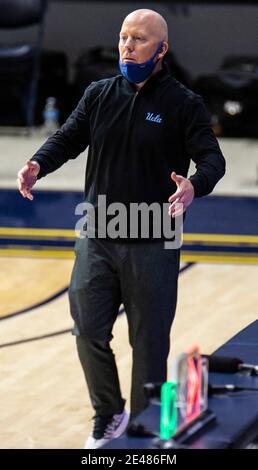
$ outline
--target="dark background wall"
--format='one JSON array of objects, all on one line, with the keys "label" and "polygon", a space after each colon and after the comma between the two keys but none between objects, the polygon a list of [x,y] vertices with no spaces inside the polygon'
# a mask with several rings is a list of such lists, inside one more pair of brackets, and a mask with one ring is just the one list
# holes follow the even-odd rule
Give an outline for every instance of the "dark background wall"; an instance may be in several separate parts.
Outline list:
[{"label": "dark background wall", "polygon": [[50,1],[46,27],[45,48],[65,51],[68,57],[70,77],[73,76],[74,64],[78,56],[83,50],[99,45],[113,46],[117,44],[119,31],[122,20],[132,10],[143,7],[155,9],[167,19],[170,36],[170,46],[174,51],[179,61],[190,73],[194,77],[202,73],[208,73],[216,70],[225,56],[230,54],[239,54],[258,55],[257,47],[258,41],[258,5],[250,5],[243,3],[243,5],[215,5],[194,5],[186,6],[184,11],[182,5],[173,5],[173,2],[136,2],[62,1]]},{"label": "dark background wall", "polygon": [[[188,73],[188,79],[187,84],[194,87],[194,81],[196,77],[205,73],[212,73],[216,71],[225,57],[229,55],[245,55],[258,56],[257,46],[258,42],[258,3],[254,5],[242,2],[242,4],[206,4],[182,2],[177,3],[171,0],[160,2],[136,1],[112,1],[62,0],[49,0],[44,39],[44,50],[56,51],[65,53],[68,64],[68,78],[66,71],[66,62],[62,54],[43,54],[38,92],[36,115],[36,121],[41,122],[47,96],[56,96],[62,122],[75,106],[82,94],[86,85],[85,74],[78,80],[78,72],[74,81],[76,62],[84,51],[97,46],[117,46],[119,33],[122,21],[127,14],[137,8],[148,8],[156,10],[166,18],[169,28],[169,44],[178,62]],[[10,33],[5,31],[0,33],[0,42],[10,42],[19,40],[19,33]],[[106,73],[106,69],[102,65],[101,72]],[[9,110],[9,98],[7,104]]]}]

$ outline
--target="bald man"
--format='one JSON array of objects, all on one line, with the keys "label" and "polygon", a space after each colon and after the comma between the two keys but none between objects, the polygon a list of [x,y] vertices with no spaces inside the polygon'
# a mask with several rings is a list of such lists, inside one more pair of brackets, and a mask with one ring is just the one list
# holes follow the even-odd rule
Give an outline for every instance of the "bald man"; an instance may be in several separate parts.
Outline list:
[{"label": "bald man", "polygon": [[[93,431],[86,442],[85,448],[97,448],[122,434],[128,425],[129,415],[125,408],[125,401],[121,394],[115,358],[110,346],[113,326],[122,302],[127,316],[133,361],[130,412],[132,418],[138,415],[148,403],[143,390],[144,382],[166,382],[170,331],[176,308],[180,247],[174,243],[176,234],[174,224],[195,198],[210,193],[225,171],[225,161],[211,128],[209,119],[201,97],[187,89],[169,74],[163,61],[168,48],[168,33],[166,20],[154,10],[141,9],[130,13],[122,24],[119,41],[119,60],[120,74],[111,78],[94,82],[87,88],[77,107],[65,123],[37,152],[18,173],[18,188],[24,197],[32,199],[31,189],[38,179],[57,169],[69,159],[74,159],[89,146],[85,185],[86,215],[75,247],[76,257],[69,292],[71,314],[75,323],[74,330],[79,356],[85,376],[92,405],[95,411]],[[196,164],[196,172],[188,178],[188,172],[191,158]],[[173,244],[166,250],[168,239]],[[135,207],[142,208],[135,216]],[[140,215],[147,209],[147,218]]]}]

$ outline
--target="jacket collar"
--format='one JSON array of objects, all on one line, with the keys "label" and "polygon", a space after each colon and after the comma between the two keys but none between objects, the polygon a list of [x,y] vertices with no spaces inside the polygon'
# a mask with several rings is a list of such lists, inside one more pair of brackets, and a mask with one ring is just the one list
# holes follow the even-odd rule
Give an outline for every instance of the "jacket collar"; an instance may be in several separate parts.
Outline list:
[{"label": "jacket collar", "polygon": [[[144,85],[138,92],[142,94],[149,90],[151,90],[157,87],[162,83],[168,79],[171,75],[166,65],[167,64],[163,64],[162,69],[157,72],[150,77],[146,82]],[[123,81],[126,82],[129,87],[135,92],[137,91],[135,84],[128,82],[121,74],[121,77],[123,77]]]}]

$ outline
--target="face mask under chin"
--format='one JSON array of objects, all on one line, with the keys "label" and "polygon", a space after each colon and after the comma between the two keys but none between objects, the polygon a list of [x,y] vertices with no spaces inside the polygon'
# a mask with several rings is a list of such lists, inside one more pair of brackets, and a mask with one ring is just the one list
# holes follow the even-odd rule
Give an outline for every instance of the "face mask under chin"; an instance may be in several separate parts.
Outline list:
[{"label": "face mask under chin", "polygon": [[130,63],[123,63],[119,59],[119,65],[121,73],[130,83],[140,83],[146,80],[150,76],[154,69],[157,63],[155,60],[156,55],[162,50],[162,41],[153,55],[149,60],[145,62],[140,64]]}]

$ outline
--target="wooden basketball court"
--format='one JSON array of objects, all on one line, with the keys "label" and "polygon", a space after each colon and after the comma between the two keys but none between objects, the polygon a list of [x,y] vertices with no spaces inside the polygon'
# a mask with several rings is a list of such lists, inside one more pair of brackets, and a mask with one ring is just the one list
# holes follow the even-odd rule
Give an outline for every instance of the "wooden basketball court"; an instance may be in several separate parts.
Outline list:
[{"label": "wooden basketball court", "polygon": [[[2,269],[0,277],[1,305],[1,330],[0,334],[1,374],[0,388],[1,392],[1,409],[0,444],[1,448],[31,448],[82,448],[85,439],[92,427],[91,419],[93,415],[76,350],[74,338],[69,332],[72,323],[69,312],[66,288],[68,284],[73,261],[67,259],[53,260],[49,259],[4,257],[0,259]],[[210,353],[251,322],[257,318],[257,287],[258,265],[210,264],[204,263],[191,266],[180,273],[178,308],[171,335],[171,349],[169,364],[174,356],[193,344],[199,344],[202,353]],[[116,356],[123,394],[129,407],[130,385],[131,351],[128,340],[126,318],[124,313],[118,317],[114,330],[113,348]],[[55,291],[65,292],[53,299],[53,295]],[[20,310],[25,313],[8,316]]]},{"label": "wooden basketball court", "polygon": [[[17,172],[26,159],[30,157],[42,143],[42,136],[33,136],[29,139],[22,136],[2,136],[0,140],[0,152],[3,156],[1,180],[1,208],[0,239],[2,246],[0,250],[0,292],[1,296],[0,315],[0,388],[1,394],[0,447],[8,449],[82,448],[92,426],[91,419],[93,415],[76,350],[74,337],[69,333],[72,326],[69,310],[67,292],[73,261],[71,233],[75,225],[62,226],[64,218],[74,205],[76,198],[70,191],[82,191],[86,156],[84,152],[77,160],[69,162],[57,172],[41,180],[37,187],[45,190],[36,194],[33,203],[24,200],[18,195],[15,182]],[[217,220],[226,221],[231,213],[238,224],[235,231],[223,231],[216,235],[211,233],[200,238],[198,234],[188,234],[186,238],[186,249],[196,242],[197,252],[188,253],[184,262],[197,262],[180,273],[178,303],[176,317],[172,328],[169,364],[174,356],[197,342],[203,353],[210,353],[231,337],[257,318],[257,282],[258,274],[257,251],[257,193],[256,174],[258,141],[222,139],[221,143],[227,162],[227,173],[216,188],[214,194],[227,196],[238,195],[239,199],[231,199],[226,217],[219,212]],[[121,314],[118,318],[114,330],[113,348],[116,355],[123,394],[129,408],[131,353],[127,333],[126,314]],[[246,196],[254,197],[250,202],[254,210],[245,220],[246,235],[235,238],[224,233],[240,234],[239,205],[241,201],[248,202]],[[44,200],[47,217],[52,210],[53,218],[46,227],[41,224]],[[209,242],[215,251],[225,245],[224,253],[209,254]],[[53,207],[54,202],[59,201],[61,189],[64,194],[64,205]],[[208,217],[203,215],[202,220],[212,222],[216,217],[208,210]],[[227,253],[230,244],[233,251],[238,244],[237,257]],[[49,248],[50,241],[57,240],[54,254]],[[199,250],[206,247],[207,251],[203,257]],[[51,231],[58,228],[57,218],[63,230]],[[66,248],[62,251],[57,245],[61,243]],[[23,218],[22,207],[28,216]],[[65,243],[70,243],[70,254]],[[241,214],[246,215],[245,205]]]}]

